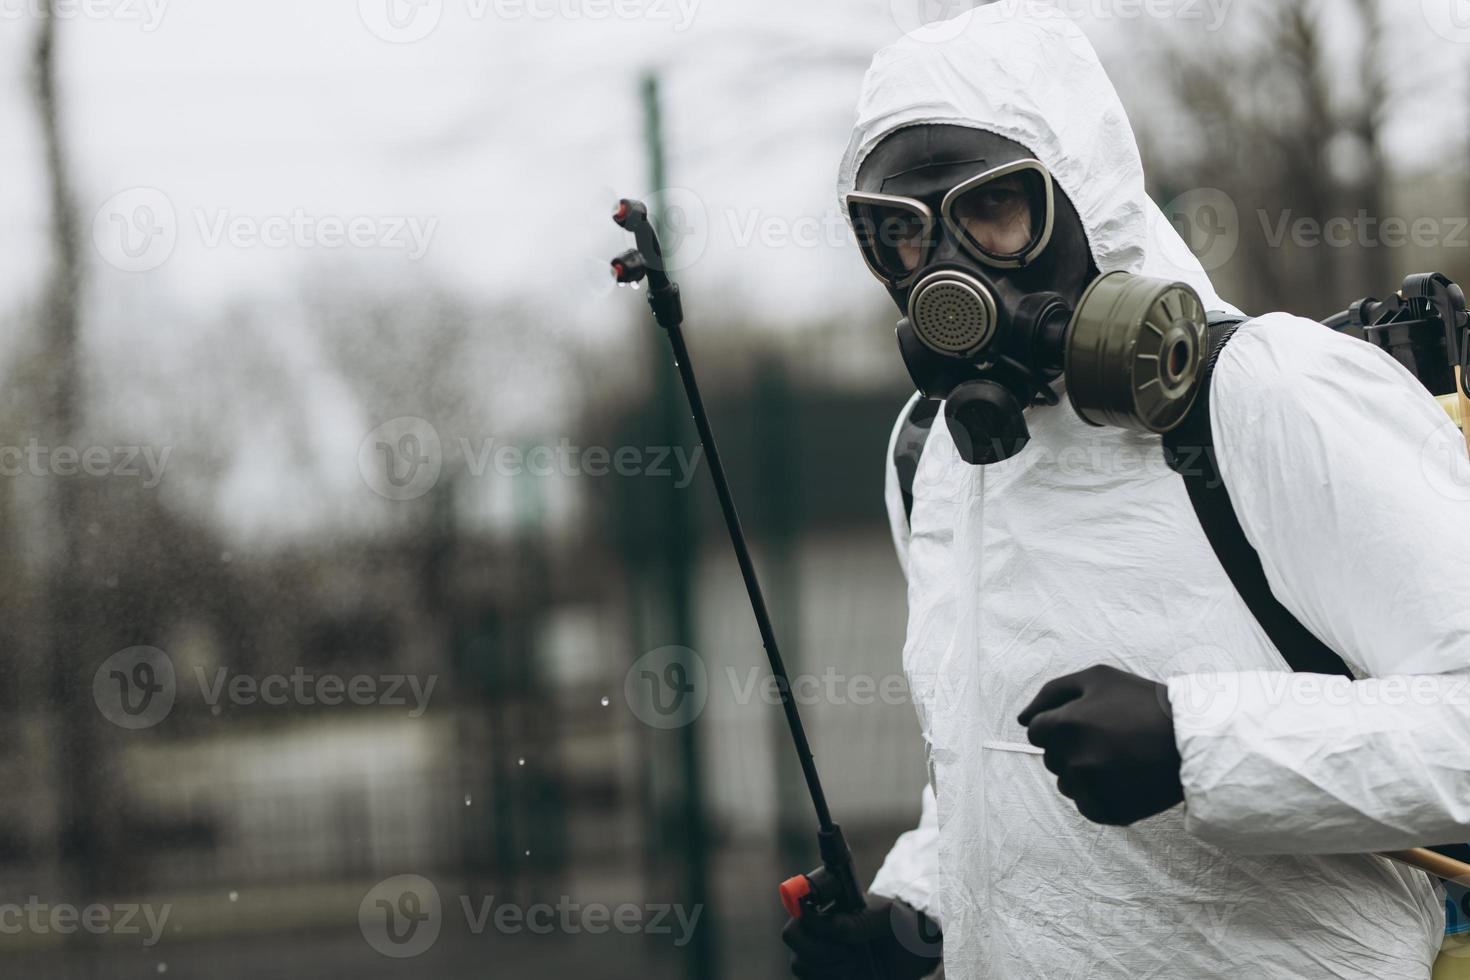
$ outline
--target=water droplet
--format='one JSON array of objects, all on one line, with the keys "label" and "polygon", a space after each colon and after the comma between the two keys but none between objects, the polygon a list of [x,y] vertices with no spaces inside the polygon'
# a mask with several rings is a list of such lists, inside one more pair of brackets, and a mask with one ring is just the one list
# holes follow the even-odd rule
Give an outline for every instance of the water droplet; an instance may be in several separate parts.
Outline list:
[{"label": "water droplet", "polygon": [[631,288],[635,291],[639,290],[640,285],[637,281],[631,284]]},{"label": "water droplet", "polygon": [[166,962],[161,962],[157,964],[157,973],[162,974],[166,973],[168,968]]},{"label": "water droplet", "polygon": [[228,563],[232,561],[232,555],[230,551],[225,551],[221,553],[220,560],[225,563]]},{"label": "water droplet", "polygon": [[603,696],[600,701],[601,705],[605,707],[609,706],[610,702],[610,698],[606,696]]},{"label": "water droplet", "polygon": [[216,704],[211,707],[211,714],[216,715],[220,715],[222,710],[220,706]]},{"label": "water droplet", "polygon": [[517,761],[518,766],[523,766],[527,763],[524,757],[520,757]]},{"label": "water droplet", "polygon": [[466,794],[464,798],[464,803],[466,807],[472,806],[472,798],[470,794]]},{"label": "water droplet", "polygon": [[531,855],[531,851],[529,849],[524,852],[526,857]]},{"label": "water droplet", "polygon": [[239,898],[239,892],[231,890],[228,896],[230,902],[233,903],[237,902]]}]

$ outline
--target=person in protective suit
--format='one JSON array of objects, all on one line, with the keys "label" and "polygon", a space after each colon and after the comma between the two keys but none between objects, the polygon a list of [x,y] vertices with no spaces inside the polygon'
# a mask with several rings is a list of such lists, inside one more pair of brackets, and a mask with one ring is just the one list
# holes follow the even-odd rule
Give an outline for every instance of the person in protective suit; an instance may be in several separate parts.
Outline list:
[{"label": "person in protective suit", "polygon": [[[976,406],[1005,438],[993,447],[970,445],[961,412],[930,426],[907,489],[893,461],[923,402],[906,405],[890,443],[886,498],[910,606],[903,660],[926,743],[929,777],[918,827],[899,838],[874,879],[867,913],[793,920],[785,932],[797,977],[861,976],[854,949],[866,943],[889,977],[922,977],[942,964],[947,978],[1359,978],[1421,980],[1429,975],[1444,926],[1443,894],[1428,875],[1369,852],[1470,839],[1470,496],[1460,460],[1428,449],[1452,438],[1446,416],[1411,375],[1378,349],[1301,318],[1278,312],[1243,322],[1214,367],[1210,405],[1217,465],[1278,601],[1349,664],[1357,680],[1292,674],[1213,553],[1179,476],[1162,463],[1158,434],[1086,425],[1068,405],[1036,397],[1048,374],[1019,354],[986,364]],[[876,54],[865,80],[838,187],[871,267],[910,321],[927,316],[925,344],[963,350],[1017,318],[1044,291],[1073,306],[1094,277],[1119,270],[1186,282],[1210,311],[1231,311],[1145,191],[1138,149],[1119,99],[1081,30],[1056,11],[1008,1],[917,31]],[[941,369],[904,353],[921,389]],[[1007,391],[1024,410],[1024,425],[1007,427]]]}]

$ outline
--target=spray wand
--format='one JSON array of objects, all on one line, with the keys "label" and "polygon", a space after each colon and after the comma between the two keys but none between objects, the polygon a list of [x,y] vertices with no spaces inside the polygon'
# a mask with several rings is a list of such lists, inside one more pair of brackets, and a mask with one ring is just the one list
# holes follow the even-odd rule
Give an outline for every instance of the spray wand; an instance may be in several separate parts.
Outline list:
[{"label": "spray wand", "polygon": [[[623,198],[613,216],[615,223],[633,234],[637,247],[611,260],[612,271],[620,285],[648,281],[648,302],[659,325],[667,333],[753,612],[817,819],[820,868],[788,878],[779,888],[782,903],[792,917],[862,911],[866,901],[843,832],[832,818],[788,677],[696,379],[682,331],[683,312],[678,286],[668,276],[657,234],[644,203]],[[880,975],[870,953],[868,973],[875,978]]]}]

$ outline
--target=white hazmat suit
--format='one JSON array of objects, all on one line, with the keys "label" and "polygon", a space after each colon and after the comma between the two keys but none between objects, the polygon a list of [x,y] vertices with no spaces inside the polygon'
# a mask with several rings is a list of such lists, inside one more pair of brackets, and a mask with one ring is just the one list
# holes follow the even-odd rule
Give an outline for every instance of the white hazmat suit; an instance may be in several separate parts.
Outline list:
[{"label": "white hazmat suit", "polygon": [[[933,426],[914,481],[911,519],[905,516],[890,452],[887,498],[897,549],[908,580],[909,620],[903,658],[927,746],[930,779],[919,827],[898,840],[871,887],[933,914],[944,926],[946,977],[969,978],[1368,978],[1427,978],[1443,929],[1442,891],[1425,874],[1363,851],[1470,840],[1470,684],[1470,578],[1470,464],[1458,431],[1414,378],[1381,351],[1301,318],[1275,313],[1242,325],[1214,373],[1212,412],[1219,463],[1241,523],[1282,603],[1365,680],[1293,675],[1238,595],[1203,534],[1180,477],[1164,465],[1158,436],[1085,425],[1067,405],[1026,411],[1033,441],[1016,457],[983,468],[962,462],[943,424]],[[911,34],[877,54],[864,81],[856,126],[841,168],[839,192],[849,191],[865,155],[888,133],[912,123],[947,123],[988,129],[1030,148],[1076,206],[1100,271],[1124,270],[1189,282],[1211,309],[1229,309],[1145,192],[1140,160],[1126,115],[1092,48],[1073,22],[1049,9],[1005,0]],[[1100,663],[1169,683],[1186,803],[1125,829],[1091,824],[1061,794],[1015,717],[1047,680]]]}]

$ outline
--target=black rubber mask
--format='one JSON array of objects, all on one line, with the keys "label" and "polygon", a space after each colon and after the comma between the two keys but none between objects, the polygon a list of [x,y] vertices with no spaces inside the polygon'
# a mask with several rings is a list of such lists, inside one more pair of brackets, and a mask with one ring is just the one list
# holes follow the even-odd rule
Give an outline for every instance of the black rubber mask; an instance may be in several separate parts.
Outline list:
[{"label": "black rubber mask", "polygon": [[1032,404],[1055,404],[1059,399],[1051,384],[1062,372],[1068,319],[1097,272],[1082,224],[1074,207],[1041,163],[1021,144],[983,130],[954,125],[928,124],[901,128],[883,139],[864,160],[847,204],[866,261],[904,315],[897,328],[900,349],[912,379],[924,396],[945,400],[945,419],[962,457],[973,463],[991,463],[1017,454],[1029,439],[1022,409]]}]

